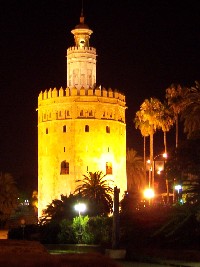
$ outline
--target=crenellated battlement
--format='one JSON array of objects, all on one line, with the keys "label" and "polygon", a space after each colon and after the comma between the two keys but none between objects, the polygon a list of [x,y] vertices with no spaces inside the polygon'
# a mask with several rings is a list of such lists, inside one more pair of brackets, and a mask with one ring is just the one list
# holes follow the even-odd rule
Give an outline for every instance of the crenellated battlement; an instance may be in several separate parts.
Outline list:
[{"label": "crenellated battlement", "polygon": [[69,47],[67,50],[68,53],[73,52],[90,52],[91,54],[91,52],[95,54],[96,54],[96,48],[90,47],[80,47],[72,46],[74,47]]},{"label": "crenellated battlement", "polygon": [[118,100],[119,103],[120,101],[122,106],[125,106],[125,95],[121,93],[116,90],[112,90],[111,88],[107,89],[103,87],[102,89],[98,87],[94,89],[81,87],[79,91],[76,87],[75,87],[63,89],[63,87],[59,88],[61,89],[54,88],[54,89],[50,88],[48,91],[47,89],[43,92],[41,91],[38,97],[38,102],[49,99],[61,98],[66,97],[66,98],[71,97],[79,97],[77,101],[89,101],[89,96],[91,98],[92,96],[95,97],[92,101],[104,102],[109,103],[113,103],[113,100]]}]

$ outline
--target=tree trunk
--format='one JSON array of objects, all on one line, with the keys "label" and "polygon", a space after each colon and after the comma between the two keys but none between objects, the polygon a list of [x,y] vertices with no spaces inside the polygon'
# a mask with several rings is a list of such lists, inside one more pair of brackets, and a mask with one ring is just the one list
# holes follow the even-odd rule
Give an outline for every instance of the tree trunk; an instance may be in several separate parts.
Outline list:
[{"label": "tree trunk", "polygon": [[176,116],[176,148],[178,148],[178,141],[179,135],[178,122],[178,113]]},{"label": "tree trunk", "polygon": [[[169,183],[165,169],[165,165],[166,161],[164,161],[164,171],[166,184],[166,188],[167,200],[167,204],[169,204]],[[166,135],[166,131],[164,131],[164,153],[167,154],[167,144]]]},{"label": "tree trunk", "polygon": [[146,138],[144,135],[144,152],[143,150],[144,154],[144,177],[146,183]]},{"label": "tree trunk", "polygon": [[154,135],[153,130],[153,125],[151,125],[150,140],[150,161],[151,175],[151,179],[152,189],[154,189],[154,160],[153,145],[153,133]]},{"label": "tree trunk", "polygon": [[166,131],[164,131],[164,153],[167,153],[167,142],[166,135]]}]

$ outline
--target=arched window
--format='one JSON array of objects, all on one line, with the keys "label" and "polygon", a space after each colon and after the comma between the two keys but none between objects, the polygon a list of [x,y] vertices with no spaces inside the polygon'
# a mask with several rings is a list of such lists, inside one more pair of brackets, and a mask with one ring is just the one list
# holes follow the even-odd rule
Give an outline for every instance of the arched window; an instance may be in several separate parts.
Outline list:
[{"label": "arched window", "polygon": [[108,126],[106,126],[106,133],[110,133],[110,127]]},{"label": "arched window", "polygon": [[46,134],[48,134],[48,128],[46,128]]},{"label": "arched window", "polygon": [[63,128],[63,132],[66,132],[66,125],[64,125]]},{"label": "arched window", "polygon": [[89,125],[85,125],[85,132],[89,132]]},{"label": "arched window", "polygon": [[60,173],[61,175],[65,174],[69,174],[69,163],[65,161],[62,161],[61,164],[61,168]]},{"label": "arched window", "polygon": [[106,173],[107,175],[111,175],[112,173],[112,163],[110,162],[106,162]]}]

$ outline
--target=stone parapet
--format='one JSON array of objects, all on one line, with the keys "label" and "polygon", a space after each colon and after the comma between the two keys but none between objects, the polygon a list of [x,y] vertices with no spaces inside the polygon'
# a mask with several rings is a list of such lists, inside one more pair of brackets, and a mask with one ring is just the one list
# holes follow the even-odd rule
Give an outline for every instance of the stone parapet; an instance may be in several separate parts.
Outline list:
[{"label": "stone parapet", "polygon": [[[85,88],[83,87],[79,90],[75,87],[68,88],[64,89],[61,87],[60,89],[54,88],[53,90],[51,87],[48,91],[47,89],[43,92],[41,91],[38,97],[38,102],[40,105],[43,100],[60,98],[66,98],[67,103],[68,102],[67,98],[72,97],[79,97],[78,101],[82,102],[89,101],[89,97],[96,97],[91,100],[93,101],[109,103],[115,103],[117,102],[112,100],[118,100],[118,104],[125,106],[125,95],[121,93],[116,90],[112,90],[110,87],[107,91],[107,89],[103,88],[102,89],[98,87],[94,89],[90,88]],[[87,101],[86,97],[88,97]],[[76,101],[75,98],[74,101]],[[80,98],[83,97],[85,98]],[[63,99],[62,100],[63,103]]]}]

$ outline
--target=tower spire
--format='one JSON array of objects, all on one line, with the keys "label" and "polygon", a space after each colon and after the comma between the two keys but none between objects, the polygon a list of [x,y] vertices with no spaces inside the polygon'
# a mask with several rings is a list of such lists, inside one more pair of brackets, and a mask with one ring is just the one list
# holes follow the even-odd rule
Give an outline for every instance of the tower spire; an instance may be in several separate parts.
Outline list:
[{"label": "tower spire", "polygon": [[83,9],[83,0],[82,1],[82,6],[81,10],[80,23],[83,24],[84,24],[84,20]]}]

